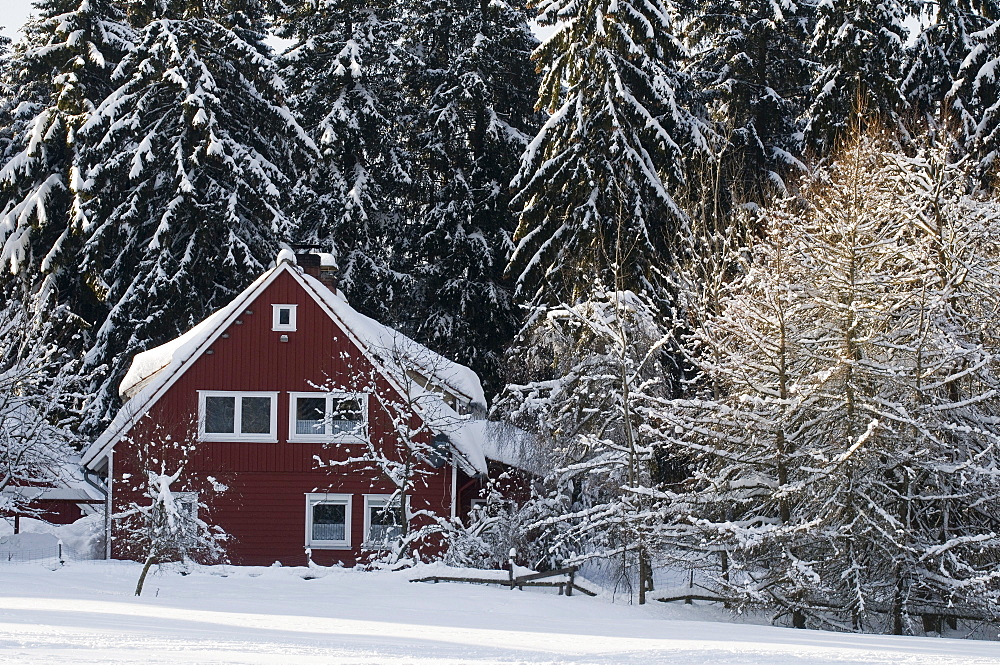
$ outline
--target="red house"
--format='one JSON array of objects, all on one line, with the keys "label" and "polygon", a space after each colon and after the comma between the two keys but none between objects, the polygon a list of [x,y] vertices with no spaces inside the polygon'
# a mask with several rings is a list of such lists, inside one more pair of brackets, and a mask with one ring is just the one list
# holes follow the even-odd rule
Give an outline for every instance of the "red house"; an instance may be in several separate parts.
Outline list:
[{"label": "red house", "polygon": [[[85,451],[83,466],[107,480],[109,514],[119,513],[133,502],[141,504],[148,470],[183,471],[178,482],[181,500],[208,505],[208,520],[231,535],[227,550],[233,564],[304,564],[308,551],[315,562],[353,564],[396,533],[400,487],[413,486],[405,492],[409,514],[465,515],[489,467],[488,458],[504,458],[481,418],[486,403],[478,377],[470,369],[452,362],[352,309],[335,285],[335,268],[318,255],[295,255],[283,249],[275,265],[226,306],[175,340],[136,356],[119,390],[127,401],[107,430]],[[134,558],[126,535],[109,519],[109,557]]]}]

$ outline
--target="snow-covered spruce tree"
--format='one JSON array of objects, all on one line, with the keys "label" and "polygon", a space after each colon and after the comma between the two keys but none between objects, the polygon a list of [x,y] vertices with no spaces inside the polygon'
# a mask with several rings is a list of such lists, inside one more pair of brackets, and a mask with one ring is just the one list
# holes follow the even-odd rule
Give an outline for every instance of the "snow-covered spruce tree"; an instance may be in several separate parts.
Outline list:
[{"label": "snow-covered spruce tree", "polygon": [[586,298],[597,278],[607,285],[615,283],[602,248],[612,246],[615,235],[635,242],[618,271],[626,288],[643,290],[684,229],[684,214],[677,206],[669,190],[682,180],[685,157],[706,147],[706,124],[684,106],[690,96],[688,77],[679,70],[684,53],[675,27],[676,5],[664,0],[641,3],[632,2],[547,0],[539,3],[538,23],[555,26],[557,31],[532,54],[543,75],[537,107],[552,114],[529,145],[513,185],[517,192],[513,203],[520,213],[510,271],[517,279],[517,291],[522,300],[537,305],[573,303]]},{"label": "snow-covered spruce tree", "polygon": [[84,207],[93,194],[87,171],[93,147],[78,133],[112,89],[112,71],[131,45],[133,35],[118,4],[107,0],[44,0],[35,5],[41,17],[25,26],[25,36],[6,65],[10,97],[8,118],[10,144],[0,175],[0,280],[15,282],[20,289],[39,296],[31,298],[43,308],[65,304],[75,314],[92,325],[101,316],[88,274],[80,270],[80,252],[84,236],[93,224]]},{"label": "snow-covered spruce tree", "polygon": [[817,5],[817,21],[810,52],[816,64],[810,92],[811,105],[806,114],[805,138],[807,147],[822,155],[830,155],[838,149],[840,141],[850,136],[854,116],[860,116],[864,121],[891,125],[897,122],[902,111],[901,70],[908,31],[903,22],[910,13],[910,0],[827,0]]},{"label": "snow-covered spruce tree", "polygon": [[[907,48],[907,61],[903,83],[908,103],[919,116],[937,118],[943,110],[948,114],[961,113],[969,99],[966,95],[955,96],[958,92],[969,93],[974,85],[972,81],[959,83],[959,89],[954,91],[963,63],[976,46],[975,34],[985,29],[1000,17],[1000,6],[993,0],[938,0],[921,7],[922,28],[913,44]],[[941,108],[951,92],[946,109]]]},{"label": "snow-covered spruce tree", "polygon": [[15,111],[13,89],[11,85],[10,58],[10,48],[11,40],[7,37],[0,34],[0,164],[5,163],[9,156],[13,138],[13,132],[12,119]]},{"label": "snow-covered spruce tree", "polygon": [[406,276],[390,268],[392,245],[403,232],[404,221],[400,209],[401,190],[410,182],[410,165],[401,142],[399,118],[402,100],[397,42],[401,33],[398,3],[353,0],[299,1],[291,3],[280,27],[282,34],[297,41],[281,58],[282,72],[289,85],[289,103],[318,146],[322,157],[312,162],[295,189],[293,208],[296,227],[292,236],[299,242],[325,247],[336,253],[341,271],[340,285],[356,307],[380,321],[395,322],[402,314],[401,300],[410,287]]},{"label": "snow-covered spruce tree", "polygon": [[86,239],[84,264],[108,308],[86,357],[88,367],[109,366],[102,379],[93,386],[94,400],[86,426],[96,430],[117,406],[116,386],[133,354],[175,336],[223,304],[265,268],[290,230],[285,211],[297,161],[313,153],[313,144],[281,101],[283,89],[268,47],[263,42],[263,25],[257,3],[242,3],[243,12],[231,11],[227,3],[173,3],[144,28],[135,48],[117,69],[117,88],[79,132],[98,148],[89,177],[100,194],[84,208],[94,223]]},{"label": "snow-covered spruce tree", "polygon": [[727,143],[720,159],[724,163],[727,186],[738,200],[764,202],[773,192],[784,193],[787,173],[801,170],[801,119],[808,104],[807,94],[811,76],[808,53],[815,17],[815,4],[793,0],[779,2],[714,0],[706,5],[694,5],[687,37],[692,61],[690,66],[694,79],[706,89],[705,102]]},{"label": "snow-covered spruce tree", "polygon": [[745,256],[744,271],[690,336],[691,360],[702,370],[701,393],[689,399],[666,402],[644,413],[678,454],[689,458],[695,473],[687,491],[672,496],[678,519],[673,536],[694,550],[722,553],[714,581],[721,593],[740,603],[771,608],[794,624],[895,632],[917,632],[914,617],[925,616],[925,629],[943,614],[991,617],[1000,586],[995,570],[1000,551],[1000,521],[996,519],[1000,485],[992,471],[997,456],[995,322],[1000,306],[1000,281],[995,277],[1000,248],[995,240],[998,203],[973,200],[962,194],[964,174],[928,153],[914,159],[888,153],[882,143],[865,137],[828,169],[820,170],[801,197],[764,213],[766,233]]},{"label": "snow-covered spruce tree", "polygon": [[535,504],[543,512],[537,522],[553,565],[592,556],[619,557],[624,581],[638,567],[641,595],[646,589],[648,507],[639,488],[648,487],[650,447],[638,437],[631,413],[637,394],[666,389],[655,311],[664,298],[660,269],[686,234],[686,219],[671,193],[683,180],[685,157],[708,148],[705,122],[688,110],[688,78],[679,71],[683,50],[673,26],[678,7],[664,1],[641,4],[599,1],[573,3],[556,0],[539,4],[539,23],[556,26],[556,32],[533,54],[543,74],[538,106],[552,114],[528,148],[514,184],[520,217],[510,269],[517,277],[518,295],[535,308],[514,344],[514,384],[500,408],[522,426],[538,435],[542,446],[552,451],[548,490]]},{"label": "snow-covered spruce tree", "polygon": [[520,155],[540,124],[533,109],[538,82],[529,55],[537,42],[529,30],[525,10],[516,3],[469,0],[430,1],[413,0],[405,5],[406,18],[404,79],[407,98],[405,125],[413,179],[405,205],[408,222],[395,245],[401,269],[415,281],[403,328],[435,350],[477,370],[489,395],[501,390],[502,352],[515,334],[519,319],[510,290],[500,282],[509,257],[516,220],[510,209],[509,183],[518,170]]},{"label": "snow-covered spruce tree", "polygon": [[990,3],[986,16],[980,17],[980,24],[990,21],[982,29],[969,35],[969,52],[961,63],[953,86],[946,96],[946,103],[957,119],[960,130],[957,145],[971,153],[977,164],[974,174],[980,182],[991,184],[997,173],[997,159],[1000,143],[1000,71],[1000,7]]},{"label": "snow-covered spruce tree", "polygon": [[56,340],[66,341],[68,311],[63,306],[46,312],[42,320],[31,303],[23,303],[17,298],[8,298],[0,312],[0,411],[0,515],[32,515],[30,491],[27,495],[19,488],[46,486],[65,477],[68,460],[79,441],[68,427],[75,419],[80,397],[76,361]]}]

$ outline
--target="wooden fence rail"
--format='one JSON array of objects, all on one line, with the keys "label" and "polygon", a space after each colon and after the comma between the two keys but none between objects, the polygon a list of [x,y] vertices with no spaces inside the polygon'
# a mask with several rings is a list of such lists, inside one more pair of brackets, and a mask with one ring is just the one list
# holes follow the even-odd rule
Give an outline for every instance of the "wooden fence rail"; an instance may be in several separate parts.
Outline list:
[{"label": "wooden fence rail", "polygon": [[[514,576],[511,570],[507,579],[498,578],[468,577],[441,575],[430,576],[409,580],[413,582],[427,582],[431,583],[450,582],[495,585],[507,586],[511,589],[529,587],[558,587],[560,595],[571,596],[574,590],[592,597],[598,594],[577,584],[575,578],[577,568],[571,567],[557,570],[518,576]],[[540,581],[557,576],[566,576],[567,580],[557,581]]]}]

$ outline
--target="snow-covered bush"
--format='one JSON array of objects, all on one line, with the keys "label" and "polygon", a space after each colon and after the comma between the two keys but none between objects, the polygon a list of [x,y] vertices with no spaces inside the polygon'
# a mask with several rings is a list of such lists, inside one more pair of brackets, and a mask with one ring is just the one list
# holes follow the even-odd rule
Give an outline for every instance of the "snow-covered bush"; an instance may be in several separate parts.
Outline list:
[{"label": "snow-covered bush", "polygon": [[51,486],[63,477],[67,460],[78,440],[69,427],[75,417],[81,396],[77,391],[79,380],[75,375],[77,365],[60,346],[51,341],[60,337],[59,329],[66,320],[63,307],[44,316],[31,315],[30,308],[13,299],[0,312],[0,389],[0,514],[32,514],[30,503],[33,494],[28,488]]},{"label": "snow-covered bush", "polygon": [[225,559],[224,544],[228,536],[219,526],[211,526],[199,515],[209,508],[206,504],[198,500],[197,495],[177,492],[170,487],[182,474],[183,466],[171,474],[161,467],[161,472],[147,471],[148,482],[145,493],[148,503],[133,503],[125,510],[112,517],[122,522],[121,532],[125,534],[135,552],[142,552],[145,562],[134,595],[140,595],[149,569],[153,564],[171,561],[213,563]]}]

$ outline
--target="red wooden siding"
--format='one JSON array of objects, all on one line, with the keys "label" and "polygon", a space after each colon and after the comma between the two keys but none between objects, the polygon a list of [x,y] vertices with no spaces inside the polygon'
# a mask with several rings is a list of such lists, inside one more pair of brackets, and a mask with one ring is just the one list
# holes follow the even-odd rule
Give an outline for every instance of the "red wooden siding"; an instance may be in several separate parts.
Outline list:
[{"label": "red wooden siding", "polygon": [[[313,559],[322,565],[338,561],[352,563],[361,555],[358,546],[362,541],[364,494],[390,493],[394,487],[375,471],[352,467],[318,468],[314,459],[346,459],[345,449],[317,443],[289,443],[289,392],[321,390],[317,386],[370,393],[373,384],[376,394],[369,397],[369,434],[375,442],[392,441],[387,416],[379,407],[377,395],[395,395],[392,388],[344,333],[289,274],[283,273],[252,302],[242,316],[212,346],[213,353],[200,356],[114,449],[113,480],[114,509],[119,512],[131,501],[140,501],[144,474],[143,458],[156,470],[164,460],[167,472],[175,471],[182,456],[181,447],[188,447],[185,472],[175,489],[197,491],[211,509],[210,522],[224,528],[233,538],[228,549],[232,563],[259,565],[304,563],[306,492],[353,494],[351,550],[313,550]],[[197,441],[198,390],[278,391],[277,443]],[[411,510],[428,509],[442,515],[450,514],[451,466],[432,471],[427,483],[411,499]],[[272,304],[297,304],[297,331],[272,332]],[[112,533],[114,557],[132,556],[122,534]],[[229,488],[224,492],[214,493],[209,477]],[[288,335],[289,342],[280,342],[280,335]]]}]

